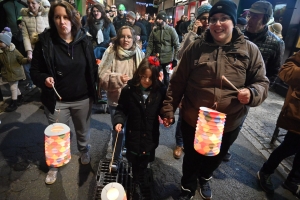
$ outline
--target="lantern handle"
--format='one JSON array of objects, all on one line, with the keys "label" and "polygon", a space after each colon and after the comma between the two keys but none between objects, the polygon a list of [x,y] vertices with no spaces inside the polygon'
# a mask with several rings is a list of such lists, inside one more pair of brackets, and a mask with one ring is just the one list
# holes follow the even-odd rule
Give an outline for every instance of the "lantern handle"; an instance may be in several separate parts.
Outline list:
[{"label": "lantern handle", "polygon": [[114,146],[113,150],[112,157],[109,167],[109,173],[111,173],[112,166],[113,164],[115,151],[118,138],[119,132],[121,131],[118,131],[116,137]]},{"label": "lantern handle", "polygon": [[54,85],[54,83],[52,83],[52,86],[55,92],[61,101],[61,99],[62,99],[60,95],[58,93]]},{"label": "lantern handle", "polygon": [[234,89],[238,92],[240,92],[240,90],[233,85],[224,75],[222,75],[222,79],[226,81],[224,82],[226,82]]}]

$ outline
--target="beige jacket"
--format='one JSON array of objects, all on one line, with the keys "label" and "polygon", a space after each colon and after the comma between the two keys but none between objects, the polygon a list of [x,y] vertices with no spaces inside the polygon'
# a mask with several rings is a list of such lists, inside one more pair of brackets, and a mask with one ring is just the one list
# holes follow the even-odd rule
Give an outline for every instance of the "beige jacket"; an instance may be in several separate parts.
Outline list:
[{"label": "beige jacket", "polygon": [[23,40],[26,53],[28,51],[32,51],[33,47],[31,41],[34,34],[38,33],[38,34],[43,32],[46,28],[49,28],[48,16],[49,8],[46,8],[46,9],[42,6],[40,6],[40,10],[37,16],[35,16],[30,12],[28,8],[23,8],[21,9],[22,21],[23,29],[22,27]]},{"label": "beige jacket", "polygon": [[[102,89],[107,91],[108,104],[111,106],[118,106],[118,100],[121,94],[121,90],[126,84],[122,82],[120,76],[125,74],[131,79],[134,73],[138,67],[139,63],[144,57],[144,53],[137,47],[138,55],[135,55],[128,59],[121,60],[116,54],[111,45],[105,52],[103,56],[100,64],[98,70],[101,90]],[[137,57],[138,56],[141,58],[137,59]],[[139,60],[139,62],[135,61]]]}]

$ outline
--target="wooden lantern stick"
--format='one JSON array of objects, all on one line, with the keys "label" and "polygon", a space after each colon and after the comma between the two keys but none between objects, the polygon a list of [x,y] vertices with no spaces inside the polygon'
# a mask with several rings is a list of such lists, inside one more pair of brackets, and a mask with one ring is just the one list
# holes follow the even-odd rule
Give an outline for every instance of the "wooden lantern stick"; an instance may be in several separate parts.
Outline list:
[{"label": "wooden lantern stick", "polygon": [[240,90],[233,85],[223,74],[222,77],[223,81],[224,80],[233,88],[238,92],[240,92]]},{"label": "wooden lantern stick", "polygon": [[53,83],[52,82],[52,86],[55,92],[61,101],[61,98],[62,100],[61,96],[60,96],[55,88]]}]

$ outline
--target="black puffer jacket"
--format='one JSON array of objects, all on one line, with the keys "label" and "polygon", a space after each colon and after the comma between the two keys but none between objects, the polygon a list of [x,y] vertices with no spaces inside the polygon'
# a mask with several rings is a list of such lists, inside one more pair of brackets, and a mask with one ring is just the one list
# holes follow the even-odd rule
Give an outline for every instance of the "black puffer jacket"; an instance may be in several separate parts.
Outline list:
[{"label": "black puffer jacket", "polygon": [[277,78],[278,71],[281,66],[283,63],[283,57],[285,46],[284,42],[274,34],[273,33],[269,31],[267,26],[266,25],[264,29],[262,32],[254,34],[246,31],[244,34],[248,37],[250,41],[251,41],[257,45],[263,57],[265,63],[266,69],[266,75],[270,81],[270,86],[274,83],[276,76]]},{"label": "black puffer jacket", "polygon": [[166,92],[165,86],[161,82],[159,88],[155,91],[151,90],[145,104],[144,102],[141,90],[138,86],[134,86],[130,80],[127,85],[122,90],[119,100],[115,115],[113,121],[113,128],[117,124],[124,124],[127,116],[126,129],[126,145],[127,149],[136,153],[141,154],[145,154],[149,153],[157,148],[159,141],[159,123],[158,118],[160,109],[162,105]]},{"label": "black puffer jacket", "polygon": [[[42,89],[41,101],[47,108],[51,113],[54,113],[56,102],[56,94],[52,88],[48,88],[45,84],[45,79],[49,77],[53,77],[55,82],[57,82],[56,66],[54,66],[54,53],[53,38],[60,37],[56,34],[51,33],[49,28],[49,30],[45,31],[39,35],[39,41],[35,45],[33,53],[33,58],[31,64],[30,74],[34,84],[35,84]],[[87,79],[89,90],[92,91],[92,98],[96,99],[97,96],[95,86],[94,88],[97,75],[98,66],[96,64],[96,60],[95,58],[91,41],[91,38],[86,35],[86,31],[83,29],[79,30],[79,31],[74,39],[74,45],[82,45],[85,57],[86,57],[87,74],[88,78]]]}]

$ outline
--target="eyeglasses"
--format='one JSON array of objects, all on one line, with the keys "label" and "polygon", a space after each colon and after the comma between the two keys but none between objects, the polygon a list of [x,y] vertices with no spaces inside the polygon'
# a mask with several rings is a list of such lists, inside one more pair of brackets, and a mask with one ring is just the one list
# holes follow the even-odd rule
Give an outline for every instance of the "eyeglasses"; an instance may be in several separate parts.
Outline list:
[{"label": "eyeglasses", "polygon": [[220,17],[222,18],[217,19],[219,18],[210,18],[209,23],[211,25],[215,25],[219,20],[220,24],[222,24],[226,23],[229,19],[230,21],[230,17]]},{"label": "eyeglasses", "polygon": [[208,21],[209,18],[207,17],[201,17],[199,20],[202,22]]}]

